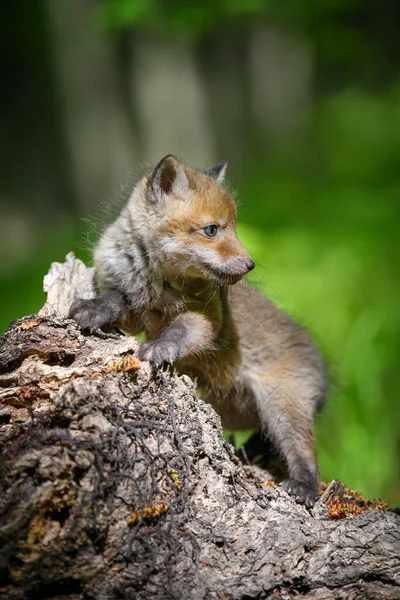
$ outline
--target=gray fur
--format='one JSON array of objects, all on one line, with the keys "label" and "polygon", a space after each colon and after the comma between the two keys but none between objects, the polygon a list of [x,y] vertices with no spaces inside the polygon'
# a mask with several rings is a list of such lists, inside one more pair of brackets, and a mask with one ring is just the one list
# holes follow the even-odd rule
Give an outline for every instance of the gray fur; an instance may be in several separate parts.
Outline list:
[{"label": "gray fur", "polygon": [[217,181],[218,183],[222,183],[225,177],[226,167],[227,169],[227,164],[228,163],[224,162],[206,170],[204,173],[207,176]]},{"label": "gray fur", "polygon": [[78,299],[73,302],[69,312],[69,316],[77,321],[78,325],[83,329],[93,330],[108,327],[119,321],[127,309],[127,304],[125,299],[119,290],[113,289],[105,289],[98,297],[88,300]]},{"label": "gray fur", "polygon": [[[232,199],[217,183],[225,168],[221,165],[202,175],[183,167],[175,157],[168,156],[159,163],[151,175],[139,181],[126,205],[114,223],[106,230],[95,249],[94,258],[97,280],[102,293],[93,301],[78,301],[71,307],[71,314],[82,327],[101,327],[113,321],[129,333],[145,332],[148,341],[140,348],[140,358],[159,365],[165,362],[174,363],[178,370],[197,378],[206,398],[221,415],[224,426],[230,429],[261,429],[286,462],[289,478],[283,482],[284,488],[309,507],[314,502],[318,487],[319,476],[314,444],[313,419],[317,408],[323,404],[326,394],[326,376],[319,353],[306,333],[270,301],[241,279],[254,265],[236,236],[235,225],[236,215]],[[221,230],[229,245],[229,252],[216,252],[213,246],[199,243],[200,230],[186,233],[185,243],[169,225],[183,207],[196,203],[196,194],[202,194],[202,203],[209,201],[216,220],[219,203],[231,211],[233,224]],[[179,227],[186,227],[184,218]]]}]

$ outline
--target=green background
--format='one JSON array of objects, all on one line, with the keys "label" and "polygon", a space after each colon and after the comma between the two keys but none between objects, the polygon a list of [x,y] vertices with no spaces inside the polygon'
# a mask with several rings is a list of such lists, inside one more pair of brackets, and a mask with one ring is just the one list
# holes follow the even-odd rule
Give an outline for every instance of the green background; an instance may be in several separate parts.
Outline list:
[{"label": "green background", "polygon": [[[319,463],[323,480],[338,478],[372,498],[383,497],[394,505],[400,501],[400,302],[400,247],[399,238],[400,196],[400,54],[394,24],[394,4],[383,1],[378,10],[372,2],[263,1],[163,2],[155,0],[116,1],[84,3],[75,12],[85,11],[86,45],[78,57],[83,63],[92,51],[91,44],[111,44],[126,74],[129,40],[142,40],[157,49],[157,39],[191,48],[202,71],[201,84],[209,95],[208,117],[215,140],[214,161],[228,160],[228,179],[239,203],[239,235],[258,265],[250,279],[310,331],[325,357],[332,382],[329,401],[317,421]],[[95,201],[87,202],[75,182],[66,106],[68,97],[74,99],[77,90],[61,86],[57,21],[54,0],[37,7],[20,0],[7,9],[5,92],[1,100],[3,141],[1,212],[3,220],[0,273],[0,330],[5,330],[11,320],[38,310],[43,302],[42,279],[52,261],[61,261],[69,250],[90,262],[89,224],[82,218],[99,211]],[[303,41],[313,68],[306,106],[296,123],[261,126],[248,98],[249,74],[241,60],[248,56],[252,33],[265,27]],[[147,125],[132,102],[129,109],[136,161],[145,151]],[[240,122],[229,122],[224,110],[235,100],[233,92],[217,86],[225,74],[229,70],[241,100]],[[108,179],[97,200],[106,204],[117,184]],[[82,160],[101,175],[103,164],[81,153]],[[126,96],[123,76],[113,82],[120,98]],[[73,40],[76,22],[72,18],[62,31]],[[218,64],[220,47],[224,46],[224,68]],[[180,139],[168,151],[180,155]],[[282,105],[288,99],[282,87]],[[125,175],[119,174],[120,184],[126,183]],[[98,87],[99,103],[104,91]],[[82,110],[78,101],[73,111]],[[192,140],[194,153],[198,140]]]}]

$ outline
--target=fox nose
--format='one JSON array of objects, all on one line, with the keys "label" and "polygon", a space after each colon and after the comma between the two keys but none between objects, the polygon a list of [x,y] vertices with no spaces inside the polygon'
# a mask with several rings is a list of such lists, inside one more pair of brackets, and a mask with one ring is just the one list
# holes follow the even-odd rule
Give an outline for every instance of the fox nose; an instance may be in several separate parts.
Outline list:
[{"label": "fox nose", "polygon": [[246,264],[248,271],[250,271],[254,269],[255,265],[254,261],[251,259],[249,259],[246,263]]}]

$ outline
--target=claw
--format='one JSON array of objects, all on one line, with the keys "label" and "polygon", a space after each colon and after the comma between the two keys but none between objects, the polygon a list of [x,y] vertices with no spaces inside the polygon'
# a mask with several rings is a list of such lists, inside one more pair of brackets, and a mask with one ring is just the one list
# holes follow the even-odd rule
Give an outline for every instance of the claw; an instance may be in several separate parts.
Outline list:
[{"label": "claw", "polygon": [[308,508],[312,508],[314,506],[317,494],[317,492],[314,485],[305,482],[299,481],[292,479],[286,479],[280,484],[290,495],[294,496],[296,502],[304,505]]},{"label": "claw", "polygon": [[142,360],[148,361],[158,366],[165,362],[169,363],[173,363],[176,359],[178,354],[175,344],[168,342],[160,341],[156,340],[156,341],[143,344],[139,352],[139,358]]}]

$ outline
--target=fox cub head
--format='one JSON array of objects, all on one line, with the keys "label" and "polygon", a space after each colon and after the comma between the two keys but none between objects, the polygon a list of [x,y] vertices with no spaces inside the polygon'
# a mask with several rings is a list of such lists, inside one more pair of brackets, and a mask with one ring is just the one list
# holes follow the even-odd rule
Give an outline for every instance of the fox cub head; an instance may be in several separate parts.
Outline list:
[{"label": "fox cub head", "polygon": [[149,255],[157,255],[161,260],[163,274],[174,277],[181,276],[201,278],[228,285],[236,282],[256,266],[237,237],[236,228],[236,206],[230,194],[222,186],[226,164],[219,165],[202,174],[185,167],[172,155],[168,155],[158,163],[151,175],[141,181],[131,198],[134,210],[132,215],[136,222],[140,218],[143,242]]}]

